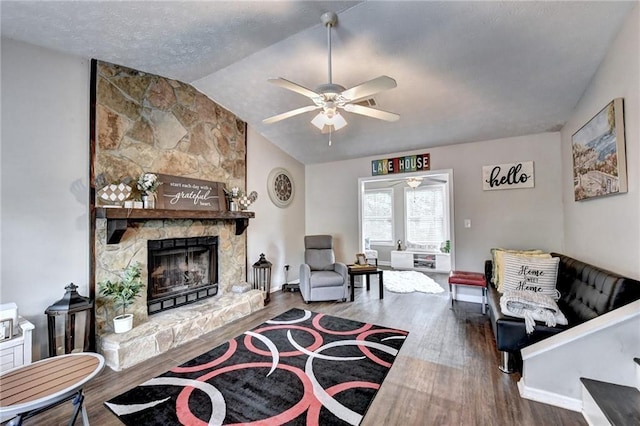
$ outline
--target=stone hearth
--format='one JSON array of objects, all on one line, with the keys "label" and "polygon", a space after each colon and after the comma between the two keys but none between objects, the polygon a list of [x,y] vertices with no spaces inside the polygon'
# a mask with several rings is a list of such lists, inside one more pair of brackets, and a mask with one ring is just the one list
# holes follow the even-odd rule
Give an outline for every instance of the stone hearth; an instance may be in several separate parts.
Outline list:
[{"label": "stone hearth", "polygon": [[152,316],[145,322],[126,333],[118,334],[109,333],[103,334],[98,338],[98,350],[104,356],[107,366],[116,371],[128,368],[138,363],[151,358],[214,330],[232,321],[250,314],[264,307],[262,291],[256,290],[251,290],[242,294],[231,293],[156,314]]}]

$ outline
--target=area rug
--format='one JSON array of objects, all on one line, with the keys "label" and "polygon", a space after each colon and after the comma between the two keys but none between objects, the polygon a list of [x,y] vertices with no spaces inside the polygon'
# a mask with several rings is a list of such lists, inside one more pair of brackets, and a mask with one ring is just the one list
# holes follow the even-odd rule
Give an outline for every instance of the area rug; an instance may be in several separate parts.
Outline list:
[{"label": "area rug", "polygon": [[106,402],[106,406],[126,425],[219,425],[251,423],[257,425],[358,425],[362,419],[393,363],[408,333],[403,331],[298,309],[292,309],[201,355]]},{"label": "area rug", "polygon": [[398,293],[408,293],[416,291],[426,293],[440,293],[445,290],[431,278],[424,274],[416,271],[393,271],[385,270],[383,273],[384,286],[386,290]]}]

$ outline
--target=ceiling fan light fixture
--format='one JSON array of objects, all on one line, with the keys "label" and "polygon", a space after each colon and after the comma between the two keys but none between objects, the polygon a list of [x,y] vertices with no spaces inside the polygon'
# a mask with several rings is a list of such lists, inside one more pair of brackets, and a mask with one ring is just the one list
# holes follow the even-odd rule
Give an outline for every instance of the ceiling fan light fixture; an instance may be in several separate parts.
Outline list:
[{"label": "ceiling fan light fixture", "polygon": [[422,180],[422,178],[418,177],[408,177],[406,181],[407,185],[413,189],[415,189],[421,184]]},{"label": "ceiling fan light fixture", "polygon": [[336,112],[330,120],[331,120],[331,125],[333,125],[335,131],[339,130],[346,126],[347,122],[342,115],[338,112]]},{"label": "ceiling fan light fixture", "polygon": [[312,124],[319,129],[322,130],[326,124],[326,118],[323,112],[322,112],[318,114],[311,120],[311,124]]},{"label": "ceiling fan light fixture", "polygon": [[320,112],[322,113],[317,114],[311,122],[314,126],[321,130],[321,131],[325,129],[325,126],[333,126],[333,131],[340,130],[348,124],[342,115],[338,111],[330,115],[324,112]]},{"label": "ceiling fan light fixture", "polygon": [[337,131],[347,125],[346,121],[336,110],[343,109],[348,112],[373,118],[392,122],[400,119],[398,114],[372,108],[376,104],[370,105],[363,105],[357,104],[369,99],[377,93],[397,87],[396,80],[384,75],[347,89],[340,85],[332,82],[332,64],[331,29],[338,23],[338,15],[333,12],[328,12],[321,15],[321,20],[327,29],[327,60],[328,82],[319,86],[315,91],[290,81],[283,78],[269,79],[271,83],[309,98],[315,105],[299,108],[264,119],[262,123],[269,124],[320,108],[323,111],[310,122],[324,133],[330,127],[332,131]]}]

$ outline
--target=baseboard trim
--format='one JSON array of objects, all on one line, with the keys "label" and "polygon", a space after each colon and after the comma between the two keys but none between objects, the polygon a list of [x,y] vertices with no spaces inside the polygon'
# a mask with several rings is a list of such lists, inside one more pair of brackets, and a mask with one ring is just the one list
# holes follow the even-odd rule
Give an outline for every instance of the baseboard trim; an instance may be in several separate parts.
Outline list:
[{"label": "baseboard trim", "polygon": [[573,411],[582,413],[583,405],[580,399],[571,398],[566,396],[551,392],[526,386],[524,378],[523,376],[517,383],[518,389],[521,397],[527,399],[551,405]]}]

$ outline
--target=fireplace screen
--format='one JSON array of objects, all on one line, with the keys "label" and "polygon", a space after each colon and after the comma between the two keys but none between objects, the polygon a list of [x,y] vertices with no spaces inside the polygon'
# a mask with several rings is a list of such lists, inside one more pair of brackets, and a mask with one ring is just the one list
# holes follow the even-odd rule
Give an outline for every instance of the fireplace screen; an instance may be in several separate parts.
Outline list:
[{"label": "fireplace screen", "polygon": [[148,241],[148,294],[147,301],[149,314],[155,313],[216,295],[218,290],[217,257],[218,237],[209,237],[182,238]]}]

